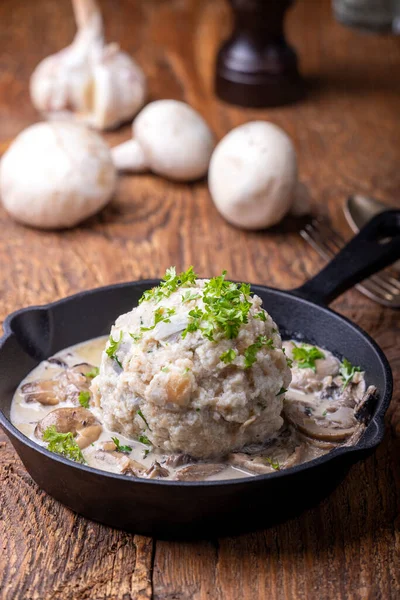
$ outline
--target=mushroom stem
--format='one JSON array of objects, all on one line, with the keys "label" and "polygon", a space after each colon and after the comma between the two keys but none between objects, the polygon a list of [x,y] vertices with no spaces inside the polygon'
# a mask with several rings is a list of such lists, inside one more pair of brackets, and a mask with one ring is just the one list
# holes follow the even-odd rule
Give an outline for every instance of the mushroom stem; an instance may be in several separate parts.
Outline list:
[{"label": "mushroom stem", "polygon": [[139,144],[136,140],[131,139],[111,149],[112,159],[116,168],[120,171],[139,172],[144,172],[149,170],[149,166],[141,146]]}]

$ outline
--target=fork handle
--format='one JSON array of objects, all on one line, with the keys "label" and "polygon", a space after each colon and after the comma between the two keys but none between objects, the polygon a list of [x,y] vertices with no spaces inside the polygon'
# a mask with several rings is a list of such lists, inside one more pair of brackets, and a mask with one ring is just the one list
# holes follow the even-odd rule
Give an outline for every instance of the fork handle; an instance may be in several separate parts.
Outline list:
[{"label": "fork handle", "polygon": [[400,258],[400,210],[388,210],[376,216],[361,229],[319,273],[300,287],[293,290],[294,294],[322,305],[328,305],[335,299],[350,288],[396,261]]}]

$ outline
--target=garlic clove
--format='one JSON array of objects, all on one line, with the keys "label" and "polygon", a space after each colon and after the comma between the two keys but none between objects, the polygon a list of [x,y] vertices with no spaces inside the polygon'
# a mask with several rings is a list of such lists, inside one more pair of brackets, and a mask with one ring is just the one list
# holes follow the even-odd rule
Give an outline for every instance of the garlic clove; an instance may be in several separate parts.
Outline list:
[{"label": "garlic clove", "polygon": [[134,61],[125,53],[119,50],[118,46],[114,44],[105,48],[102,59],[93,65],[93,101],[92,114],[89,118],[91,123],[94,127],[102,130],[115,127],[132,118],[142,107],[145,101],[147,92],[146,81],[142,71]]},{"label": "garlic clove", "polygon": [[78,31],[71,45],[41,62],[32,75],[30,85],[31,98],[35,108],[49,118],[73,118],[101,130],[115,127],[133,117],[143,105],[146,97],[146,84],[144,74],[136,63],[115,44],[105,46],[101,13],[95,0],[73,0],[75,15]]}]

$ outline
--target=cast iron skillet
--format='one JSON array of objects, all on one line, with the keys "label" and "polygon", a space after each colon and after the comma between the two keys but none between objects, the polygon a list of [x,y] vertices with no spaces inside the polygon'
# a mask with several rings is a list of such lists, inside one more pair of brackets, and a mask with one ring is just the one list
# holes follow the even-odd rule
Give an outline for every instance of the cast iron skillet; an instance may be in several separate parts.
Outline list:
[{"label": "cast iron skillet", "polygon": [[141,479],[108,473],[70,462],[41,448],[18,431],[9,421],[11,399],[17,385],[39,362],[65,347],[108,333],[116,317],[132,308],[145,290],[157,284],[155,280],[126,283],[83,292],[45,306],[27,308],[11,314],[4,323],[5,334],[0,343],[0,421],[28,471],[41,488],[74,511],[102,523],[147,535],[168,538],[206,537],[233,533],[263,527],[287,518],[316,503],[334,488],[347,472],[351,465],[368,455],[381,442],[384,432],[384,415],[392,395],[392,376],[388,362],[381,350],[369,336],[347,319],[324,306],[356,283],[400,258],[400,211],[387,211],[374,219],[316,276],[298,289],[289,292],[256,285],[252,289],[259,295],[286,338],[293,336],[325,347],[366,370],[367,384],[374,384],[379,392],[379,398],[372,410],[371,420],[362,438],[355,446],[339,448],[327,455],[281,472],[235,480],[211,482],[177,482]]}]

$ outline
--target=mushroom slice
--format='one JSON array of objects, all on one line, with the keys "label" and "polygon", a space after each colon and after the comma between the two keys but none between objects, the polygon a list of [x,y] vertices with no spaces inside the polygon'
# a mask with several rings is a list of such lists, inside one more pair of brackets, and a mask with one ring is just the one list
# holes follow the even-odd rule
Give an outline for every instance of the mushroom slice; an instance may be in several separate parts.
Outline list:
[{"label": "mushroom slice", "polygon": [[268,464],[267,457],[263,456],[251,456],[247,454],[243,453],[230,453],[227,458],[228,463],[233,466],[252,472],[250,473],[265,474],[274,472],[278,469],[274,469],[271,464]]},{"label": "mushroom slice", "polygon": [[78,405],[79,396],[80,392],[89,390],[91,379],[88,375],[94,368],[92,364],[84,363],[78,364],[68,368],[65,363],[59,363],[58,359],[49,359],[49,362],[54,362],[59,366],[63,367],[62,371],[52,379],[28,382],[21,387],[21,392],[26,402],[38,402],[44,405],[55,405],[61,402],[70,401]]},{"label": "mushroom slice", "polygon": [[181,481],[189,481],[204,480],[211,476],[215,475],[226,469],[226,465],[218,463],[198,463],[200,464],[195,464],[179,469],[176,473],[174,479]]},{"label": "mushroom slice", "polygon": [[85,448],[98,439],[102,430],[102,426],[100,423],[88,409],[78,408],[62,408],[54,410],[49,413],[41,420],[37,424],[35,430],[35,435],[41,440],[45,431],[49,426],[54,426],[59,433],[66,433],[70,432],[76,437],[75,439],[78,445],[81,449]]},{"label": "mushroom slice", "polygon": [[190,456],[190,455],[182,453],[174,455],[172,455],[168,456],[164,461],[162,461],[166,466],[174,468],[180,467],[192,463],[196,462],[197,461]]},{"label": "mushroom slice", "polygon": [[38,402],[43,405],[55,405],[60,402],[58,384],[57,380],[39,380],[26,383],[21,388],[21,393],[24,397],[24,400],[29,403],[32,402]]},{"label": "mushroom slice", "polygon": [[155,461],[154,461],[150,468],[145,473],[147,478],[152,479],[160,477],[167,477],[169,476],[169,472],[166,468],[161,466],[159,462]]},{"label": "mushroom slice", "polygon": [[90,448],[85,452],[85,456],[89,461],[90,466],[113,473],[129,473],[131,470],[131,461],[129,457],[122,453],[111,450],[106,450],[101,445],[97,448]]},{"label": "mushroom slice", "polygon": [[132,474],[138,477],[144,477],[146,473],[146,467],[140,463],[133,459],[130,459],[130,467],[129,467]]},{"label": "mushroom slice", "polygon": [[372,416],[373,410],[375,406],[378,399],[378,392],[376,387],[371,385],[367,389],[360,402],[358,402],[354,410],[354,415],[357,421],[361,422],[366,425],[368,424]]},{"label": "mushroom slice", "polygon": [[327,413],[326,417],[314,417],[311,412],[305,411],[304,403],[298,402],[287,402],[284,407],[285,415],[288,421],[297,429],[304,434],[312,438],[319,440],[331,442],[337,442],[344,441],[353,434],[356,424],[354,417],[353,418],[354,425],[349,426],[342,426],[347,420],[347,423],[353,412],[345,407],[339,408],[335,413]]}]

